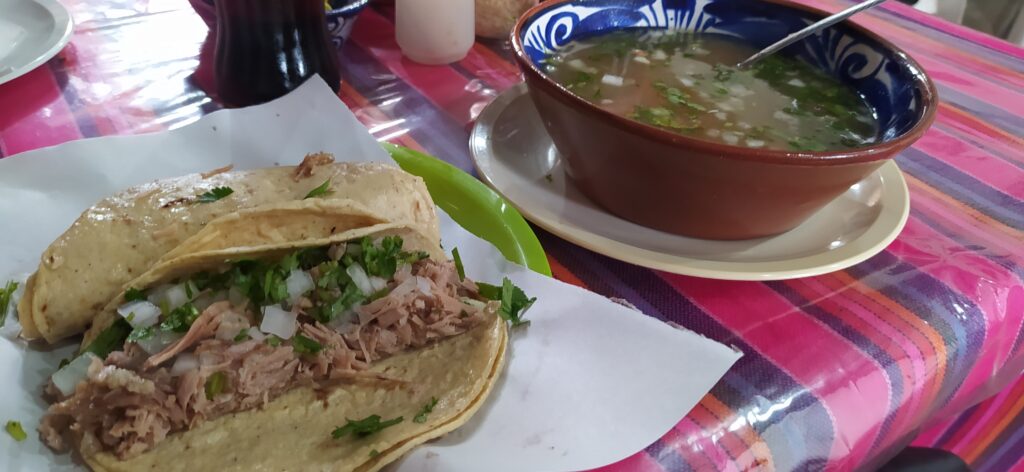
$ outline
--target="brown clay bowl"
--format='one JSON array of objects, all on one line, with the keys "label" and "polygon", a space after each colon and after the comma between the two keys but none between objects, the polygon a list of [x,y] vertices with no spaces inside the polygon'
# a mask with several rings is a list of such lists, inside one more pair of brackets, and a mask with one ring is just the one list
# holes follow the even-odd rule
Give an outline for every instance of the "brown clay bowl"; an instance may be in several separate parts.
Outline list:
[{"label": "brown clay bowl", "polygon": [[613,114],[577,96],[545,75],[541,61],[548,53],[576,38],[632,27],[667,28],[728,33],[742,38],[755,47],[764,47],[828,13],[784,0],[712,0],[701,6],[688,2],[637,0],[551,0],[533,7],[520,18],[511,35],[515,57],[542,120],[565,162],[568,177],[592,200],[617,216],[651,228],[697,238],[729,240],[756,238],[778,234],[792,229],[922,136],[934,119],[937,97],[934,86],[917,63],[890,43],[850,21],[843,22],[814,35],[784,51],[822,69],[859,91],[879,118],[878,143],[850,150],[817,152],[752,149],[688,137]]}]

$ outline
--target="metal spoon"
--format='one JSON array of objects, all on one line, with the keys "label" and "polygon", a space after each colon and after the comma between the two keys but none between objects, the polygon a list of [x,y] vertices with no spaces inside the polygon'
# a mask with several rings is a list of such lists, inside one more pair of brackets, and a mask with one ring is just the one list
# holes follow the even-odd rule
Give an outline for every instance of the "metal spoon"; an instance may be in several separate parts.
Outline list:
[{"label": "metal spoon", "polygon": [[764,58],[818,31],[835,24],[859,12],[873,7],[882,3],[887,0],[867,0],[827,17],[785,37],[781,40],[767,47],[738,64],[736,68],[744,69]]}]

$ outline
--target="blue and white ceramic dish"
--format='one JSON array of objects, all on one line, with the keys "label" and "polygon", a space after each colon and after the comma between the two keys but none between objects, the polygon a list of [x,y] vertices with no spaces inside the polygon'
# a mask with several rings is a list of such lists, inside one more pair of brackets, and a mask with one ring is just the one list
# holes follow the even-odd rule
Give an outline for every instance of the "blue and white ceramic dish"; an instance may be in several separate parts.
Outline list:
[{"label": "blue and white ceramic dish", "polygon": [[334,0],[329,2],[334,8],[326,12],[327,24],[328,31],[335,46],[340,48],[348,38],[354,25],[356,18],[363,8],[369,4],[370,0]]},{"label": "blue and white ceramic dish", "polygon": [[[816,10],[791,3],[760,0],[577,0],[539,8],[524,24],[519,38],[528,57],[538,68],[545,55],[575,39],[625,28],[659,28],[730,35],[760,49],[820,19],[823,15]],[[903,135],[920,123],[926,114],[926,79],[923,70],[900,50],[849,22],[844,22],[815,34],[783,51],[828,72],[854,88],[864,96],[877,115],[881,140],[888,140]]]},{"label": "blue and white ceramic dish", "polygon": [[847,19],[782,51],[825,71],[861,93],[875,113],[879,129],[876,143],[854,148],[819,151],[759,149],[704,140],[648,125],[594,105],[548,77],[540,61],[548,54],[579,38],[630,28],[669,29],[730,35],[757,48],[764,47],[826,16],[826,12],[785,0],[549,0],[528,10],[518,21],[511,36],[515,56],[541,120],[561,155],[567,178],[585,195],[612,214],[647,227],[685,236],[709,239],[745,239],[772,236],[792,229],[921,137],[935,118],[937,99],[935,88],[919,65],[893,45]]}]

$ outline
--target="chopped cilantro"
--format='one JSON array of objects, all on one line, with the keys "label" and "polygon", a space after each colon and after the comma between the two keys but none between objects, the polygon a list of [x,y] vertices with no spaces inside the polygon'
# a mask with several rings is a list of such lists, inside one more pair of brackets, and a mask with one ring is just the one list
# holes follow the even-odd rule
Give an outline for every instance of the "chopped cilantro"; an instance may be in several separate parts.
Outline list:
[{"label": "chopped cilantro", "polygon": [[552,174],[548,173],[550,174],[546,174],[544,177],[547,182],[551,183],[553,182],[553,178]]},{"label": "chopped cilantro", "polygon": [[332,435],[333,439],[339,439],[347,435],[352,434],[358,438],[362,438],[378,432],[388,427],[393,426],[402,422],[404,418],[400,416],[391,420],[381,421],[380,415],[372,415],[360,420],[354,421],[350,419],[346,419],[346,424],[333,430]]},{"label": "chopped cilantro", "polygon": [[0,326],[2,328],[5,323],[9,305],[14,293],[19,285],[18,282],[12,281],[8,281],[2,290],[0,288]]},{"label": "chopped cilantro", "polygon": [[58,366],[58,370],[64,367],[70,363],[71,362],[71,358],[66,358],[61,360]]},{"label": "chopped cilantro", "polygon": [[438,401],[437,397],[432,397],[430,401],[422,407],[413,420],[416,423],[425,423],[428,415],[432,412],[434,407],[437,405]]},{"label": "chopped cilantro", "polygon": [[318,342],[300,334],[296,334],[292,339],[292,345],[295,352],[301,354],[315,354],[321,351],[324,347]]},{"label": "chopped cilantro", "polygon": [[105,359],[110,353],[123,347],[125,340],[133,330],[131,325],[127,321],[119,317],[111,326],[100,332],[96,337],[82,352],[91,352],[101,359]]},{"label": "chopped cilantro", "polygon": [[5,428],[6,432],[14,439],[19,442],[23,441],[27,439],[27,435],[19,421],[15,421],[11,420],[6,422]]},{"label": "chopped cilantro", "polygon": [[330,189],[331,180],[329,178],[319,186],[315,188],[308,192],[304,199],[314,198],[326,196],[333,193]]},{"label": "chopped cilantro", "polygon": [[536,297],[530,298],[518,287],[513,284],[509,278],[505,277],[501,286],[497,286],[478,282],[479,294],[488,299],[501,301],[501,305],[499,310],[499,314],[502,318],[511,323],[512,327],[530,323],[521,319],[525,313],[532,305],[536,301]]},{"label": "chopped cilantro", "polygon": [[136,343],[141,340],[147,339],[152,337],[155,333],[154,327],[150,326],[151,327],[146,327],[134,328],[128,336],[125,341],[128,342],[134,342]]},{"label": "chopped cilantro", "polygon": [[216,187],[198,196],[195,203],[211,203],[224,198],[230,195],[234,192],[232,188],[228,187]]},{"label": "chopped cilantro", "polygon": [[282,341],[281,338],[275,335],[272,334],[266,337],[266,343],[273,347],[279,347]]},{"label": "chopped cilantro", "polygon": [[249,330],[248,328],[242,328],[238,333],[233,339],[233,341],[237,343],[240,342],[250,339]]},{"label": "chopped cilantro", "polygon": [[311,313],[314,318],[323,323],[327,323],[333,320],[350,308],[364,300],[362,293],[354,284],[347,284],[342,290],[341,294],[333,298],[329,291],[325,290],[318,292],[321,303]]},{"label": "chopped cilantro", "polygon": [[381,453],[378,450],[374,449],[369,452],[369,456],[371,457],[375,457]]},{"label": "chopped cilantro", "polygon": [[358,257],[368,275],[378,276],[389,280],[402,263],[412,263],[428,257],[425,252],[408,252],[402,251],[403,241],[400,236],[387,236],[382,238],[379,246],[374,244],[372,238],[366,236],[360,241],[361,251]]},{"label": "chopped cilantro", "polygon": [[463,264],[457,247],[452,249],[452,255],[459,279],[461,281],[465,279],[465,273]]},{"label": "chopped cilantro", "polygon": [[162,330],[167,331],[172,331],[182,333],[187,332],[192,323],[199,317],[200,313],[198,309],[190,302],[171,311],[165,318],[163,322],[159,325]]},{"label": "chopped cilantro", "polygon": [[147,300],[143,291],[135,288],[128,288],[125,293],[124,298],[126,302]]},{"label": "chopped cilantro", "polygon": [[211,400],[224,391],[227,383],[227,376],[222,372],[217,372],[209,376],[205,384],[205,394],[207,399]]}]

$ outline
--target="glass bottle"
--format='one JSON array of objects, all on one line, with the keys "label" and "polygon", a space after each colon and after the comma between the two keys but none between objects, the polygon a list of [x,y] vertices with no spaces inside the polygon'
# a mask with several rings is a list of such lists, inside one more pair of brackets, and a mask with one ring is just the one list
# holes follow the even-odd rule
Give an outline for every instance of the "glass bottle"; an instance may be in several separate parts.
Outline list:
[{"label": "glass bottle", "polygon": [[314,74],[319,74],[335,92],[340,86],[338,58],[327,32],[323,0],[216,0],[217,16],[217,34],[215,56],[215,78],[217,94],[224,105],[230,107],[240,107],[266,102],[282,96],[297,87]]}]

